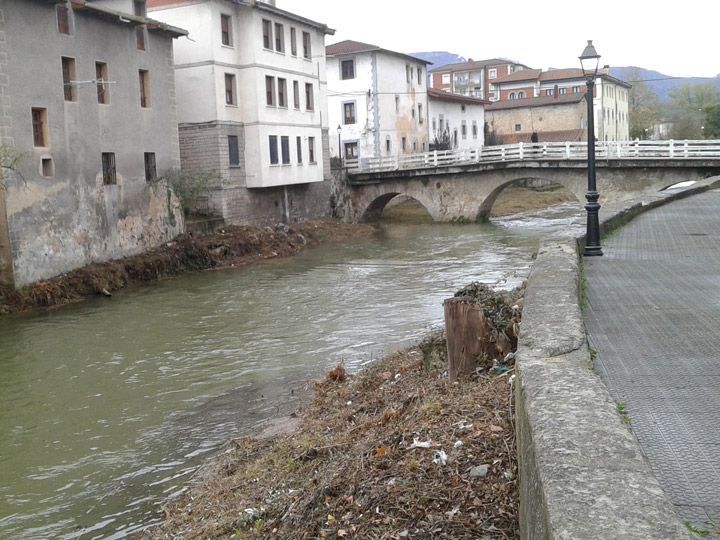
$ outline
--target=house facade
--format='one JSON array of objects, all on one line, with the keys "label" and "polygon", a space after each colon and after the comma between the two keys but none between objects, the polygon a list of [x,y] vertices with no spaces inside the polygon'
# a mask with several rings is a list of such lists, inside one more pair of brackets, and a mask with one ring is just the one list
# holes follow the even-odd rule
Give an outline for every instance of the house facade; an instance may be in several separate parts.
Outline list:
[{"label": "house facade", "polygon": [[4,186],[0,187],[0,279],[6,284],[21,286],[92,263],[136,254],[166,242],[183,230],[183,218],[178,205],[155,180],[163,172],[179,167],[172,42],[185,31],[145,18],[144,2],[96,1],[91,3],[31,0],[6,0],[0,4],[0,137],[6,165],[10,156],[20,156],[13,170],[4,170]]},{"label": "house facade", "polygon": [[484,143],[485,107],[489,103],[481,99],[458,95],[439,90],[428,89],[430,142],[432,148],[460,150],[483,147]]},{"label": "house facade", "polygon": [[345,159],[388,156],[421,152],[429,149],[428,118],[428,101],[426,83],[426,61],[369,44],[353,41],[344,41],[327,47],[328,104],[330,126],[337,129],[337,137],[330,137],[330,154],[336,157],[341,156]]},{"label": "house facade", "polygon": [[218,180],[209,190],[209,206],[230,224],[269,224],[294,221],[325,215],[329,212],[329,187],[324,178],[329,177],[327,93],[325,50],[325,36],[334,32],[325,25],[277,8],[274,4],[250,0],[149,0],[148,7],[152,17],[188,29],[190,39],[177,41],[175,45],[175,69],[177,85],[181,161],[184,170],[216,173]]},{"label": "house facade", "polygon": [[[587,92],[586,80],[580,68],[571,68],[545,71],[537,70],[526,70],[508,75],[498,79],[493,83],[492,88],[499,96],[501,102],[520,100],[531,108],[539,117],[552,118],[551,111],[558,111],[556,98],[561,98],[563,105],[573,101],[573,94],[578,100]],[[609,75],[606,70],[596,77],[593,100],[595,113],[595,137],[600,141],[629,140],[628,98],[631,85]],[[551,127],[546,122],[545,127],[550,127],[549,131],[562,129],[568,123],[564,117]],[[518,107],[492,106],[492,111],[509,110],[517,111]],[[540,114],[537,109],[541,104],[551,107],[545,115]],[[524,100],[542,99],[532,104]],[[574,122],[579,123],[581,118],[576,115]],[[575,127],[587,128],[584,124]]]},{"label": "house facade", "polygon": [[471,59],[466,62],[450,64],[431,70],[431,88],[455,94],[493,101],[497,101],[500,97],[491,87],[492,83],[499,78],[527,69],[526,65],[498,58],[478,61]]}]

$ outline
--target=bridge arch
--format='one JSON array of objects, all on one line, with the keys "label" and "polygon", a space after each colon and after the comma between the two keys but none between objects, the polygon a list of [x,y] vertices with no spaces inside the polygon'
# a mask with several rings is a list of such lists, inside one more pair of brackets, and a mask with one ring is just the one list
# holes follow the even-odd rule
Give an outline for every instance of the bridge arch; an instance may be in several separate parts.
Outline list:
[{"label": "bridge arch", "polygon": [[437,211],[434,214],[433,205],[423,200],[425,198],[416,194],[397,191],[390,191],[390,192],[382,194],[373,199],[362,212],[360,220],[361,222],[377,221],[382,215],[384,210],[391,200],[401,196],[406,197],[420,204],[429,214],[433,221],[438,221]]},{"label": "bridge arch", "polygon": [[546,183],[550,185],[554,184],[563,186],[569,192],[573,194],[580,204],[584,202],[584,192],[576,179],[569,177],[544,177],[532,175],[533,176],[523,176],[509,180],[500,184],[491,191],[485,198],[480,206],[477,216],[477,220],[483,222],[488,221],[493,207],[500,194],[508,188],[513,186],[517,186],[530,181],[537,181]]}]

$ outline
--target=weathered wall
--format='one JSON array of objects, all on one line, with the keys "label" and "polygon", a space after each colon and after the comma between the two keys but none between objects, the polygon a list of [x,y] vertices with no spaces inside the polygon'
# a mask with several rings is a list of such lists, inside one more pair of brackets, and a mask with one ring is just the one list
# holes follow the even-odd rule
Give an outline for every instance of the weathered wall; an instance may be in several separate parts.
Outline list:
[{"label": "weathered wall", "polygon": [[[241,124],[213,122],[199,125],[180,125],[180,148],[183,171],[213,172],[220,180],[209,187],[209,201],[210,209],[222,215],[227,223],[263,225],[299,221],[327,216],[330,212],[330,181],[326,181],[270,188],[247,188],[245,181],[245,129]],[[227,135],[238,135],[240,150],[240,166],[229,167]],[[324,130],[322,145],[327,148],[327,130]],[[323,159],[329,160],[328,154],[324,153]],[[328,162],[326,171],[330,170]]]},{"label": "weathered wall", "polygon": [[520,503],[520,534],[522,539],[584,539],[607,538],[642,539],[652,538],[675,539],[691,537],[678,518],[670,501],[653,475],[631,431],[620,419],[611,396],[598,376],[593,372],[579,302],[579,265],[576,241],[571,239],[543,241],[528,282],[516,361],[515,394]]},{"label": "weathered wall", "polygon": [[530,133],[534,132],[585,129],[586,127],[587,106],[585,100],[578,103],[549,105],[544,107],[526,107],[493,111],[489,109],[484,115],[490,129],[498,135],[509,135],[517,132],[515,128],[516,124],[520,124],[521,128],[519,132]]},{"label": "weathered wall", "polygon": [[[58,274],[86,264],[139,253],[170,239],[182,230],[183,222],[176,203],[168,205],[166,190],[152,187],[145,182],[144,152],[155,152],[158,172],[179,166],[171,40],[170,35],[149,31],[146,51],[137,50],[134,27],[120,22],[95,17],[85,10],[74,13],[73,36],[58,33],[54,4],[7,0],[4,4],[3,30],[8,61],[7,90],[13,105],[8,111],[10,130],[17,150],[24,154],[21,166],[22,178],[9,182],[7,188],[7,212],[16,284],[21,285]],[[77,84],[75,101],[64,101],[61,56],[74,58],[76,63],[75,81],[95,80],[95,61],[107,62],[110,81],[110,104],[98,104],[95,84]],[[32,107],[47,109],[48,141],[45,147],[34,147],[31,116]],[[101,152],[113,152],[116,158],[117,185],[103,185]],[[138,69],[149,70],[151,107],[140,108]],[[42,175],[41,159],[52,159],[52,174]]]},{"label": "weathered wall", "polygon": [[[485,113],[484,105],[477,104],[453,102],[446,99],[429,96],[428,100],[429,108],[428,121],[430,142],[434,142],[435,138],[441,139],[440,122],[440,115],[443,119],[443,131],[447,131],[451,137],[457,130],[457,144],[454,148],[461,149],[479,148],[484,146],[484,135]],[[466,129],[466,135],[462,136],[462,126],[464,122]],[[473,125],[477,126],[473,134]]]},{"label": "weathered wall", "polygon": [[[0,4],[0,146],[14,147],[15,143],[11,133],[10,103],[8,69],[8,56],[6,46],[6,38],[4,28],[4,9]],[[0,284],[12,286],[14,282],[14,278],[12,262],[12,252],[7,217],[5,183],[0,181]]]},{"label": "weathered wall", "polygon": [[[476,172],[463,172],[459,168],[454,172],[450,169],[436,171],[428,170],[409,172],[398,171],[372,175],[357,175],[353,177],[346,219],[354,222],[379,216],[386,204],[396,195],[404,195],[415,199],[426,208],[435,221],[471,220],[484,219],[488,216],[496,199],[507,186],[522,180],[538,179],[561,184],[584,204],[587,187],[587,173],[581,164],[566,166],[548,163],[537,163],[532,167],[529,163],[515,166],[479,166]],[[671,185],[682,181],[703,179],[707,174],[702,167],[677,167],[647,166],[624,166],[602,163],[597,167],[597,183],[601,204],[614,203],[630,199],[641,193],[655,193]],[[380,180],[376,182],[361,183],[367,178]]]}]

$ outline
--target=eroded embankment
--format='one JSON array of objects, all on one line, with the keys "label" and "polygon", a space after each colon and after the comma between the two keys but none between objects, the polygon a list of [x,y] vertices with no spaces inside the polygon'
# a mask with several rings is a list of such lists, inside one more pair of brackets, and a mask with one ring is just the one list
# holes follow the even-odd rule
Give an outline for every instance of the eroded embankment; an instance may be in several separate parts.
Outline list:
[{"label": "eroded embankment", "polygon": [[447,343],[442,335],[433,335],[421,344],[380,360],[350,378],[339,365],[315,386],[315,399],[299,416],[299,426],[296,432],[271,439],[245,438],[232,440],[225,454],[202,470],[186,493],[167,506],[164,524],[145,533],[148,538],[233,538],[256,539],[355,538],[515,538],[517,534],[517,474],[510,378],[512,371],[511,360],[502,365],[502,342],[514,342],[519,313],[517,294],[506,298],[477,284],[460,292],[478,297],[490,323],[489,342],[495,343],[495,360],[486,357],[473,377],[450,384],[445,373]]},{"label": "eroded embankment", "polygon": [[343,241],[371,234],[374,229],[367,225],[348,225],[329,220],[315,220],[290,226],[280,225],[274,228],[267,227],[233,226],[209,235],[196,237],[183,235],[149,252],[123,259],[90,265],[50,279],[40,281],[18,290],[0,286],[0,315],[42,308],[53,308],[101,294],[106,295],[131,284],[153,281],[186,272],[243,265],[261,260],[292,255],[312,246],[331,241]]}]

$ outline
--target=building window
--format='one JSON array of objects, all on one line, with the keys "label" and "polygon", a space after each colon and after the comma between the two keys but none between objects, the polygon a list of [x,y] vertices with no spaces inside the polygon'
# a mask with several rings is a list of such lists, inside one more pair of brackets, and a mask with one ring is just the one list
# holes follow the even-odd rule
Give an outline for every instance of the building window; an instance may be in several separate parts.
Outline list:
[{"label": "building window", "polygon": [[466,106],[463,104],[461,104],[461,112],[464,113],[466,112]]},{"label": "building window", "polygon": [[407,142],[406,137],[402,137],[401,142],[401,147],[403,152],[407,152],[406,151]]},{"label": "building window", "polygon": [[297,81],[293,81],[293,92],[294,104],[294,108],[298,110],[300,109],[300,99],[299,82]]},{"label": "building window", "polygon": [[297,47],[296,30],[293,26],[290,29],[290,35],[291,55],[293,56],[297,56]]},{"label": "building window", "polygon": [[263,18],[262,22],[263,32],[263,47],[266,49],[272,49],[272,22]]},{"label": "building window", "polygon": [[354,59],[350,59],[346,60],[342,60],[340,64],[341,64],[341,80],[355,79],[355,63]]},{"label": "building window", "polygon": [[153,152],[144,152],[145,178],[146,182],[151,182],[157,179],[156,154]]},{"label": "building window", "polygon": [[224,77],[225,81],[225,97],[227,105],[237,105],[236,98],[236,86],[235,75],[226,73]]},{"label": "building window", "polygon": [[496,68],[492,68],[488,70],[488,78],[491,79],[496,79],[497,77],[497,70]]},{"label": "building window", "polygon": [[357,159],[358,155],[358,142],[349,142],[344,144],[344,159]]},{"label": "building window", "polygon": [[580,86],[573,86],[572,88],[572,92],[575,93],[579,93],[580,91]]},{"label": "building window", "polygon": [[422,75],[423,71],[421,66],[418,66],[417,69],[417,81],[418,85],[422,85]]},{"label": "building window", "polygon": [[296,144],[297,162],[298,164],[302,164],[303,160],[302,151],[302,137],[298,136],[296,138]]},{"label": "building window", "polygon": [[445,85],[446,84],[450,84],[450,74],[448,73],[443,73],[441,76],[441,84]]},{"label": "building window", "polygon": [[133,0],[133,12],[135,16],[142,17],[146,17],[146,4],[144,0]]},{"label": "building window", "polygon": [[466,121],[464,120],[462,120],[461,125],[461,132],[462,138],[463,140],[467,139],[467,130]]},{"label": "building window", "polygon": [[98,103],[103,104],[109,104],[109,87],[107,83],[108,79],[108,68],[106,63],[102,62],[96,62],[95,66],[96,68],[96,82]]},{"label": "building window", "polygon": [[406,64],[405,69],[406,67],[406,82],[410,82],[411,80],[411,75],[410,68],[409,64]]},{"label": "building window", "polygon": [[478,137],[478,126],[476,121],[473,121],[472,127],[472,131],[473,139],[477,139]]},{"label": "building window", "polygon": [[52,158],[41,158],[41,175],[44,177],[54,177],[54,166]]},{"label": "building window", "polygon": [[311,35],[307,32],[303,32],[303,57],[306,59],[311,59],[312,55],[311,44]]},{"label": "building window", "polygon": [[524,91],[519,91],[518,94],[517,98],[520,99],[524,99],[526,97]]},{"label": "building window", "polygon": [[567,88],[563,87],[559,88],[559,94],[562,95],[566,94],[567,92]]},{"label": "building window", "polygon": [[270,135],[269,138],[270,163],[274,165],[279,163],[278,153],[277,140],[277,136],[273,135]]},{"label": "building window", "polygon": [[313,87],[312,83],[305,83],[306,105],[306,110],[310,111],[314,110],[314,102]]},{"label": "building window", "polygon": [[388,137],[387,136],[385,143],[386,141],[386,153],[389,154],[390,154],[391,150],[391,139]]},{"label": "building window", "polygon": [[315,163],[315,137],[308,137],[308,144],[309,162],[311,163]]},{"label": "building window", "polygon": [[414,120],[416,116],[415,112],[415,108],[414,105],[411,109],[411,116]]},{"label": "building window", "polygon": [[287,108],[287,83],[286,79],[282,78],[278,78],[278,106]]},{"label": "building window", "polygon": [[420,124],[424,123],[423,114],[423,106],[420,102],[420,104],[418,104],[418,120]]},{"label": "building window", "polygon": [[117,184],[116,172],[115,153],[102,153],[102,165],[103,185],[113,185]]},{"label": "building window", "polygon": [[34,147],[48,147],[48,132],[47,109],[43,108],[32,108],[32,118],[33,140]]},{"label": "building window", "polygon": [[228,47],[232,46],[232,20],[230,15],[221,14],[221,44]]},{"label": "building window", "polygon": [[146,108],[150,107],[150,97],[149,76],[149,72],[146,70],[139,70],[140,103],[142,108]]},{"label": "building window", "polygon": [[396,114],[399,114],[400,106],[400,100],[399,95],[395,95],[395,106]]},{"label": "building window", "polygon": [[284,33],[284,25],[277,23],[275,23],[275,51],[283,53],[285,52]]},{"label": "building window", "polygon": [[444,132],[445,125],[444,124],[444,116],[445,115],[441,114],[439,116],[439,130],[441,133]]},{"label": "building window", "polygon": [[62,67],[62,72],[64,96],[65,101],[76,101],[77,98],[75,85],[76,77],[76,64],[75,59],[66,57],[61,57]]},{"label": "building window", "polygon": [[513,100],[517,97],[516,96],[514,92],[511,92],[508,97],[508,99]]},{"label": "building window", "polygon": [[281,148],[282,164],[290,164],[289,136],[281,136]]},{"label": "building window", "polygon": [[548,96],[552,96],[553,94],[553,89],[546,89],[545,91],[545,95]]},{"label": "building window", "polygon": [[269,106],[275,106],[275,78],[271,76],[266,76],[266,104]]},{"label": "building window", "polygon": [[343,103],[343,123],[347,125],[348,124],[355,124],[356,122],[355,106],[355,102]]},{"label": "building window", "polygon": [[145,34],[146,30],[145,26],[137,26],[135,30],[136,32],[136,45],[138,50],[146,51],[146,41]]},{"label": "building window", "polygon": [[58,32],[60,33],[70,35],[70,18],[69,9],[67,4],[57,4],[56,7],[57,22]]},{"label": "building window", "polygon": [[520,132],[522,128],[521,129],[521,124],[515,124],[514,128],[516,132]]},{"label": "building window", "polygon": [[437,131],[437,121],[436,117],[433,117],[432,120],[432,131],[435,132]]},{"label": "building window", "polygon": [[234,135],[229,135],[227,138],[228,142],[228,146],[229,166],[236,167],[240,165],[239,141],[238,136]]}]

